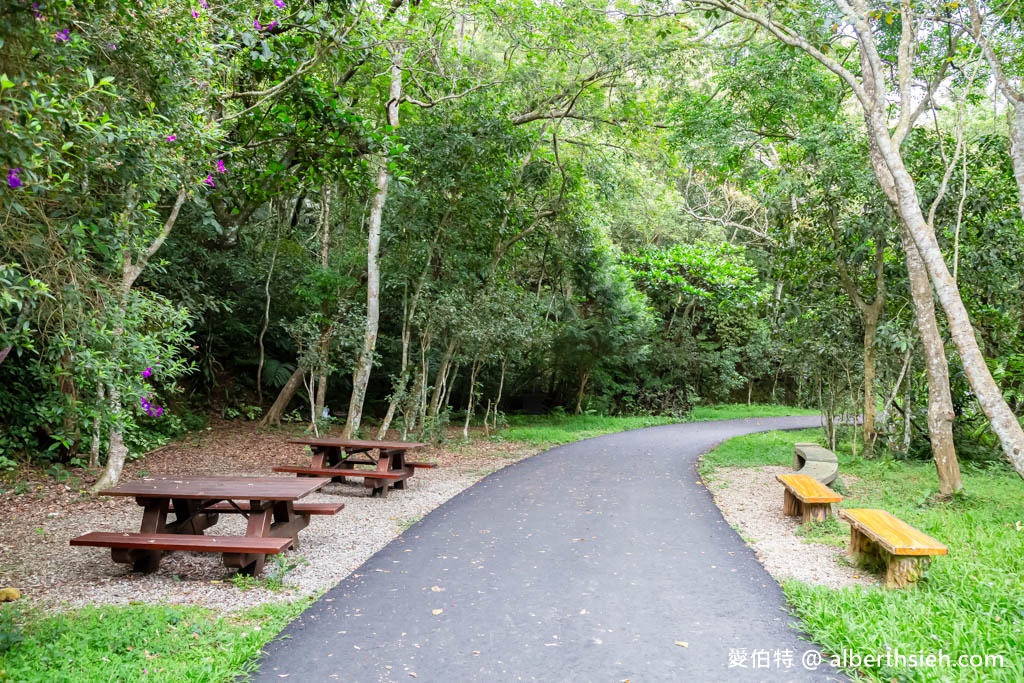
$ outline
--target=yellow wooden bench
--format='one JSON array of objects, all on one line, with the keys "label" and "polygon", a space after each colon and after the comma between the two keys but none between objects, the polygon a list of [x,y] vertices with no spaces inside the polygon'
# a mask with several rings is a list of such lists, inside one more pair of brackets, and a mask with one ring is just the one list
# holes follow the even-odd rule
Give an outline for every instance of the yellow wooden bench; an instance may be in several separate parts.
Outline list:
[{"label": "yellow wooden bench", "polygon": [[845,509],[840,511],[840,516],[851,525],[851,535],[849,549],[849,557],[855,564],[869,566],[883,561],[886,566],[886,586],[890,588],[902,588],[917,581],[923,574],[933,556],[948,554],[948,548],[943,544],[883,510],[873,509]]},{"label": "yellow wooden bench", "polygon": [[806,474],[779,474],[776,478],[785,488],[783,507],[783,512],[788,516],[800,516],[803,524],[812,521],[825,521],[831,509],[831,504],[842,502],[842,496],[833,491],[813,477]]}]

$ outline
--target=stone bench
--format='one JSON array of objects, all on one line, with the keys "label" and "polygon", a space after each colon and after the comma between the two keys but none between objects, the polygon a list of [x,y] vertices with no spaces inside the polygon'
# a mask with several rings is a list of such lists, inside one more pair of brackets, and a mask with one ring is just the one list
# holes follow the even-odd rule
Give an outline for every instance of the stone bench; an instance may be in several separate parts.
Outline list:
[{"label": "stone bench", "polygon": [[794,445],[794,468],[798,474],[807,474],[826,486],[832,484],[838,476],[838,461],[836,455],[831,451],[817,444],[799,442]]}]

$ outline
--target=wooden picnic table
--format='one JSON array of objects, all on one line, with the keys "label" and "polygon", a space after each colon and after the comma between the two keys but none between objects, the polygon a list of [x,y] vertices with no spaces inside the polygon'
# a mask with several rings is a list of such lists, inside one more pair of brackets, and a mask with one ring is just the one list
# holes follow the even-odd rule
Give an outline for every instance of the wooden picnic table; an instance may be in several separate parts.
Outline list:
[{"label": "wooden picnic table", "polygon": [[[405,456],[407,451],[423,448],[424,443],[412,442],[314,437],[290,439],[288,443],[310,446],[312,453],[311,466],[285,466],[273,467],[274,471],[295,473],[302,477],[330,477],[332,481],[342,481],[348,477],[362,477],[364,486],[370,490],[370,496],[386,496],[389,486],[399,489],[406,489],[406,479],[412,476],[416,468],[433,468],[433,463],[406,461]],[[357,469],[357,465],[365,468]]]},{"label": "wooden picnic table", "polygon": [[[203,476],[199,477],[150,477],[124,483],[99,493],[108,496],[134,497],[144,511],[139,533],[116,533],[94,532],[70,540],[72,545],[111,547],[113,561],[132,565],[136,571],[156,571],[165,551],[187,550],[223,553],[225,567],[238,567],[242,573],[258,574],[262,569],[267,554],[276,554],[290,547],[298,548],[298,532],[307,526],[311,514],[333,514],[342,508],[343,504],[303,504],[295,502],[330,482],[325,478]],[[242,514],[247,520],[245,536],[221,536],[205,535],[204,530],[216,524],[222,512]]]}]

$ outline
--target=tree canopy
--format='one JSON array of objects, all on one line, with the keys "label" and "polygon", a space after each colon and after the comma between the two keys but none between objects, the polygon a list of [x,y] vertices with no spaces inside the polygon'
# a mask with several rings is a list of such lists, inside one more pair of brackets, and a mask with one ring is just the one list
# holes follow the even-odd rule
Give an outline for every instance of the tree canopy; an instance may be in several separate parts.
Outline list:
[{"label": "tree canopy", "polygon": [[766,7],[723,0],[670,3],[500,2],[103,1],[7,2],[0,20],[0,426],[0,470],[24,461],[106,464],[107,483],[122,465],[206,410],[309,422],[342,419],[351,433],[396,429],[404,436],[436,437],[452,415],[493,426],[504,411],[556,410],[683,415],[697,403],[780,400],[820,407],[829,417],[864,414],[863,447],[886,446],[913,457],[934,453],[947,493],[960,486],[939,463],[943,429],[963,458],[995,459],[1000,449],[1023,472],[1019,418],[1024,410],[1024,318],[1019,264],[1024,253],[1024,116],[1019,11],[1010,4],[815,2]]}]

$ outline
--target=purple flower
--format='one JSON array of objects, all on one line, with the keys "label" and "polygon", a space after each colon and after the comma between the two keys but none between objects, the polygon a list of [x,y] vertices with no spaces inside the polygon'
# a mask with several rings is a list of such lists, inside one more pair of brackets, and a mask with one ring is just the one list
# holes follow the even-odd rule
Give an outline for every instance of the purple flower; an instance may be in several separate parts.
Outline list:
[{"label": "purple flower", "polygon": [[68,42],[70,39],[70,29],[63,29],[56,32],[56,40],[59,42]]},{"label": "purple flower", "polygon": [[207,174],[209,175],[202,181],[207,185],[212,188],[215,187],[215,184],[211,174]]},{"label": "purple flower", "polygon": [[173,135],[168,135],[166,138],[168,143],[172,143],[176,141],[176,135],[172,134]]},{"label": "purple flower", "polygon": [[12,168],[8,170],[7,179],[9,185],[12,190],[22,186],[23,182],[19,176],[22,170],[21,168]]},{"label": "purple flower", "polygon": [[205,9],[209,9],[208,8],[207,0],[199,0],[199,4]]},{"label": "purple flower", "polygon": [[258,19],[254,20],[253,24],[254,28],[258,30],[262,30],[262,27],[259,22]]},{"label": "purple flower", "polygon": [[216,169],[218,173],[226,173],[227,171],[225,166],[224,161],[219,159],[216,163]]},{"label": "purple flower", "polygon": [[198,10],[192,9],[191,13],[193,17],[194,18],[198,18],[199,16]]},{"label": "purple flower", "polygon": [[142,375],[144,378],[148,378],[152,376],[153,372],[151,367],[147,367],[143,372]]},{"label": "purple flower", "polygon": [[275,20],[270,23],[265,29],[267,31],[273,31],[278,26],[278,22]]},{"label": "purple flower", "polygon": [[163,414],[163,410],[162,406],[157,406],[155,410],[155,417],[159,417]]},{"label": "purple flower", "polygon": [[113,51],[117,50],[117,45],[113,43],[109,43],[111,44],[108,44],[107,49]]},{"label": "purple flower", "polygon": [[274,0],[274,4],[279,8],[284,8],[285,4],[284,0]]},{"label": "purple flower", "polygon": [[39,10],[39,6],[38,2],[33,2],[32,6],[34,13],[35,18],[38,20],[42,19],[42,15]]}]

